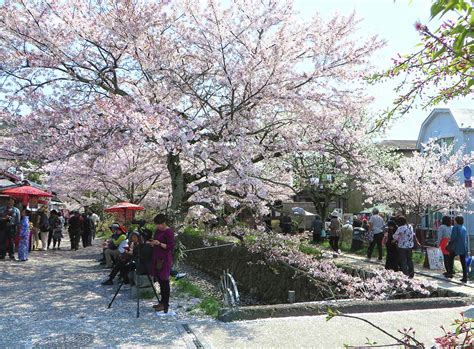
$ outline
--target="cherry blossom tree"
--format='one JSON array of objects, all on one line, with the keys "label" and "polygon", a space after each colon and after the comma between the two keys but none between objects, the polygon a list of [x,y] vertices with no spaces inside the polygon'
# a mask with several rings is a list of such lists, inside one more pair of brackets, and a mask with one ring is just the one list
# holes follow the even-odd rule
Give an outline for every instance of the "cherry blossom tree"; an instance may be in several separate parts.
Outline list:
[{"label": "cherry blossom tree", "polygon": [[414,152],[412,157],[402,158],[395,167],[381,167],[374,171],[363,185],[364,190],[370,201],[385,203],[403,212],[419,216],[429,210],[433,212],[452,209],[465,209],[467,205],[472,199],[468,190],[460,180],[459,173],[465,165],[471,165],[474,161],[474,151],[465,155],[463,146],[456,151],[453,150],[454,145],[446,146],[432,140],[424,146],[421,152]]},{"label": "cherry blossom tree", "polygon": [[49,163],[45,168],[48,174],[47,181],[54,192],[62,193],[69,199],[85,205],[90,205],[95,203],[110,204],[120,201],[127,201],[137,204],[144,203],[154,207],[160,206],[164,208],[169,197],[169,175],[167,171],[163,171],[163,165],[166,159],[155,154],[146,148],[130,146],[112,151],[100,156],[92,156],[84,153],[78,154],[60,163]]},{"label": "cherry blossom tree", "polygon": [[6,0],[0,6],[0,92],[4,99],[5,124],[9,127],[0,147],[4,157],[34,159],[44,162],[63,162],[82,153],[92,156],[115,151],[131,144],[144,146],[164,156],[171,188],[171,209],[185,213],[192,205],[218,206],[228,201],[233,205],[250,205],[260,202],[265,191],[261,180],[264,163],[296,151],[325,151],[329,140],[335,140],[340,147],[350,151],[354,140],[350,132],[341,132],[341,121],[357,125],[361,123],[360,112],[369,101],[360,82],[368,70],[368,58],[382,43],[376,38],[360,38],[354,33],[358,22],[353,16],[323,19],[316,14],[311,20],[303,21],[297,16],[290,1],[261,2],[236,0],[227,5],[213,0],[201,5],[191,1],[87,1],[29,2]]}]

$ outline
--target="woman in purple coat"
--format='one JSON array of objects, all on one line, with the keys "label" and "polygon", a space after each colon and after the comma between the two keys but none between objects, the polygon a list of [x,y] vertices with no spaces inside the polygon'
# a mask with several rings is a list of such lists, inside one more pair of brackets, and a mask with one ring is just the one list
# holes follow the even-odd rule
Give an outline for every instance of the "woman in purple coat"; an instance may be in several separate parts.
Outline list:
[{"label": "woman in purple coat", "polygon": [[153,254],[150,274],[158,280],[160,287],[161,298],[160,303],[152,307],[157,311],[161,311],[168,313],[170,292],[170,284],[169,280],[173,259],[172,253],[175,246],[175,242],[173,230],[166,225],[166,216],[163,214],[159,214],[155,216],[154,221],[157,229],[152,240],[149,242],[153,247]]}]

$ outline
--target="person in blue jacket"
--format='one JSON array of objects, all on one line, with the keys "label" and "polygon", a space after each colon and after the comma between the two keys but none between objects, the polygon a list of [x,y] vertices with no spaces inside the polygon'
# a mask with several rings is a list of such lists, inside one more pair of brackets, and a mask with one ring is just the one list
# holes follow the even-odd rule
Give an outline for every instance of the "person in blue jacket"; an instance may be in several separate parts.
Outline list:
[{"label": "person in blue jacket", "polygon": [[462,267],[463,277],[460,282],[467,283],[467,269],[466,258],[469,251],[469,247],[467,231],[463,224],[464,220],[462,216],[456,216],[454,222],[455,220],[455,224],[452,230],[450,240],[450,244],[453,244],[453,249],[450,253],[449,258],[449,269],[447,273],[446,277],[451,278],[453,277],[454,258],[457,256],[459,256]]}]

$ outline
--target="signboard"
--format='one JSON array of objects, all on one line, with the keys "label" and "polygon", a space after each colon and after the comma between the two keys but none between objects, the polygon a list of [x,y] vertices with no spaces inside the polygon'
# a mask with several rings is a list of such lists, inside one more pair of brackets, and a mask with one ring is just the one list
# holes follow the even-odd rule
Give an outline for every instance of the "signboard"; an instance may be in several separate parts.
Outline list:
[{"label": "signboard", "polygon": [[444,268],[444,260],[443,255],[440,249],[439,248],[431,247],[427,247],[427,253],[429,265],[430,270],[443,270]]},{"label": "signboard", "polygon": [[463,170],[465,179],[468,180],[472,179],[471,178],[472,172],[470,166],[465,166]]},{"label": "signboard", "polygon": [[465,166],[463,170],[464,175],[465,179],[464,183],[466,188],[472,188],[472,179],[471,181],[472,172],[470,166]]}]

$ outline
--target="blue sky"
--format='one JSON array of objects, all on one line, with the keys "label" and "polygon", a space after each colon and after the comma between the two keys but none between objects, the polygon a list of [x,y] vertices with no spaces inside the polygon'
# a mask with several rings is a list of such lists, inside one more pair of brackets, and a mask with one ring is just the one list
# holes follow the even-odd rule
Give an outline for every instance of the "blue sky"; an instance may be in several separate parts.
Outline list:
[{"label": "blue sky", "polygon": [[[376,34],[387,41],[386,46],[373,56],[373,66],[383,69],[391,65],[390,58],[395,57],[397,53],[406,54],[414,51],[414,47],[419,41],[419,36],[414,27],[415,21],[420,21],[434,28],[436,23],[429,23],[431,0],[307,0],[295,0],[296,8],[303,17],[309,17],[316,12],[320,13],[323,18],[331,15],[337,12],[341,14],[349,14],[355,10],[357,16],[363,20],[359,25],[359,36],[370,36]],[[392,139],[416,139],[422,122],[431,110],[414,109],[402,118],[394,122],[393,126],[387,133],[385,138]],[[387,83],[378,85],[369,89],[369,93],[375,97],[375,101],[372,107],[373,111],[383,110],[389,106],[395,95],[392,90],[394,84]],[[472,98],[452,101],[447,107],[464,108],[473,108]]]}]

